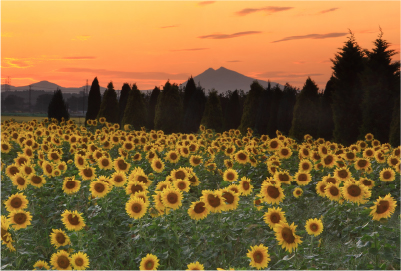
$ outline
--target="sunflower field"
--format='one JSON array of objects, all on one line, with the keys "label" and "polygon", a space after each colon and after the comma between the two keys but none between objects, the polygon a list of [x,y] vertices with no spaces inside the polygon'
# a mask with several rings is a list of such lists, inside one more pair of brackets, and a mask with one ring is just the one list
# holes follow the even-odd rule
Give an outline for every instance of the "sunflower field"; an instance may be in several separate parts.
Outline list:
[{"label": "sunflower field", "polygon": [[78,126],[72,121],[58,123],[54,120],[31,121],[22,123],[7,121],[1,122],[1,269],[56,269],[60,270],[111,269],[171,270],[278,269],[400,269],[400,149],[374,139],[372,133],[349,147],[306,135],[301,143],[282,135],[278,130],[275,138],[254,135],[250,128],[246,135],[237,130],[216,133],[202,126],[197,134],[165,134],[161,131],[132,130],[129,125],[120,128],[118,124],[110,124],[102,118],[97,121],[88,121],[87,126]]}]

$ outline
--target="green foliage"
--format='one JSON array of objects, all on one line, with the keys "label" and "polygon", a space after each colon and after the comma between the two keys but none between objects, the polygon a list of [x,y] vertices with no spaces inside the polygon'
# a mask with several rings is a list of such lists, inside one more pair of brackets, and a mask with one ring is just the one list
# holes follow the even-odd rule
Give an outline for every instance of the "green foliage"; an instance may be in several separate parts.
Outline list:
[{"label": "green foliage", "polygon": [[48,117],[49,119],[54,118],[58,120],[59,122],[63,119],[67,121],[70,118],[67,105],[64,100],[63,97],[61,90],[57,89],[59,90],[55,91],[51,101],[50,102],[48,106]]},{"label": "green foliage", "polygon": [[227,131],[231,129],[237,129],[240,125],[242,116],[240,98],[238,89],[234,91],[228,93],[228,98],[229,98],[228,102],[224,111],[224,119],[223,123],[224,127],[224,130]]},{"label": "green foliage", "polygon": [[360,106],[363,96],[363,91],[360,79],[358,75],[363,71],[366,62],[365,55],[363,51],[356,42],[353,34],[351,32],[351,35],[339,53],[337,53],[332,61],[333,63],[334,90],[332,96],[333,101],[332,106],[335,129],[334,130],[334,137],[337,142],[345,145],[349,145],[358,140],[360,126],[362,125],[362,112]]},{"label": "green foliage", "polygon": [[334,125],[332,106],[332,94],[334,90],[333,86],[334,82],[334,78],[332,76],[327,83],[323,95],[320,96],[319,103],[319,112],[318,127],[317,136],[326,140],[332,140],[333,137]]},{"label": "green foliage", "polygon": [[147,120],[147,108],[144,101],[143,97],[135,84],[134,84],[131,91],[130,91],[122,122],[122,125],[131,124],[134,130],[141,130],[141,126],[142,127],[146,126]]},{"label": "green foliage", "polygon": [[393,108],[393,114],[391,123],[390,128],[390,134],[389,143],[394,147],[400,146],[401,142],[400,141],[400,94],[396,100],[395,100]]},{"label": "green foliage", "polygon": [[183,114],[183,108],[178,86],[167,81],[163,88],[163,90],[158,97],[155,114],[155,129],[160,130],[167,134],[180,132],[181,125]]},{"label": "green foliage", "polygon": [[188,106],[192,96],[193,96],[196,90],[196,86],[194,80],[192,77],[188,79],[188,80],[184,90],[184,97],[183,102],[184,116],[187,112]]},{"label": "green foliage", "polygon": [[293,114],[294,108],[295,106],[298,89],[292,86],[288,83],[286,83],[281,97],[278,109],[277,116],[277,130],[278,130],[284,135],[288,135],[292,124]]},{"label": "green foliage", "polygon": [[244,110],[243,112],[240,126],[238,128],[241,132],[242,134],[246,134],[247,130],[247,128],[255,129],[257,118],[257,112],[259,103],[259,99],[262,92],[263,91],[263,87],[256,81],[255,81],[251,84],[250,88],[251,88],[248,94],[247,94],[244,106]]},{"label": "green foliage", "polygon": [[119,122],[118,115],[119,112],[118,107],[117,95],[114,89],[112,82],[110,82],[107,87],[106,91],[105,91],[103,96],[102,101],[99,112],[97,116],[98,119],[102,117],[106,118],[106,121],[112,123],[117,123]]},{"label": "green foliage", "polygon": [[119,123],[123,124],[122,123],[122,119],[123,121],[124,114],[128,100],[128,99],[131,89],[130,85],[128,83],[124,83],[121,90],[119,101]]},{"label": "green foliage", "polygon": [[188,102],[188,106],[183,118],[182,133],[196,133],[199,129],[202,118],[204,112],[207,99],[204,92],[203,88],[201,86],[197,86]]},{"label": "green foliage", "polygon": [[96,76],[92,83],[89,93],[88,98],[88,104],[87,111],[85,119],[85,124],[88,119],[92,120],[96,119],[100,109],[101,101],[101,96],[99,83],[97,78]]},{"label": "green foliage", "polygon": [[213,129],[217,132],[222,132],[223,128],[223,119],[222,110],[219,98],[217,94],[217,91],[213,90],[209,93],[205,107],[202,119],[201,120],[201,124],[203,124],[206,128]]},{"label": "green foliage", "polygon": [[160,93],[160,89],[157,87],[155,87],[151,93],[148,105],[148,121],[147,128],[150,130],[154,129],[155,110],[156,108],[157,100]]},{"label": "green foliage", "polygon": [[294,112],[291,129],[290,130],[290,136],[300,141],[303,140],[304,134],[309,134],[316,139],[317,134],[318,118],[319,107],[318,102],[318,87],[314,81],[310,78],[309,76],[296,100],[296,103],[294,108]]},{"label": "green foliage", "polygon": [[258,107],[257,119],[254,132],[261,135],[263,134],[267,134],[268,125],[270,117],[271,105],[273,94],[273,90],[272,90],[270,81],[268,81],[268,85],[266,89],[263,89],[260,95]]},{"label": "green foliage", "polygon": [[277,118],[281,97],[283,93],[279,86],[277,85],[272,88],[271,100],[270,105],[269,118],[267,126],[267,135],[268,135],[272,138],[276,136],[276,131],[278,128]]}]

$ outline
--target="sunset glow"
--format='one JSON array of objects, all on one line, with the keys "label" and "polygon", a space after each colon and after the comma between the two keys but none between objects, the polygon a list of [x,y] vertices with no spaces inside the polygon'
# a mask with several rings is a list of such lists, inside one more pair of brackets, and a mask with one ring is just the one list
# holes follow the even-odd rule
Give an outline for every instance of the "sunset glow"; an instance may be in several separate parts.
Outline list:
[{"label": "sunset glow", "polygon": [[[292,1],[238,1],[234,2],[220,1],[195,2],[189,1],[145,1],[116,2],[98,1],[76,1],[72,2],[46,1],[1,1],[1,82],[9,75],[12,86],[24,86],[44,79],[64,87],[80,87],[97,76],[101,86],[106,86],[109,81],[113,81],[115,88],[119,90],[124,82],[135,83],[142,90],[162,85],[167,81],[182,83],[191,75],[196,76],[211,67],[216,69],[222,66],[254,78],[273,81],[282,84],[289,83],[301,88],[308,75],[318,84],[319,88],[324,88],[332,72],[330,60],[349,37],[349,28],[354,34],[357,42],[362,48],[371,49],[381,27],[384,33],[383,38],[393,45],[391,49],[400,52],[400,2],[368,1],[347,2],[343,1]],[[393,57],[399,61],[399,54]]]}]

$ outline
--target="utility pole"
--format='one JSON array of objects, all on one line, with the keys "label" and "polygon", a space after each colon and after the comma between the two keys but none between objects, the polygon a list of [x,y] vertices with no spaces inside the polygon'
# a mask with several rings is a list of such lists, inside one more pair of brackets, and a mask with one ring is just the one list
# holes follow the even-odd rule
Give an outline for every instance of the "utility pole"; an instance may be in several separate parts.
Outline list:
[{"label": "utility pole", "polygon": [[5,91],[10,91],[10,82],[9,75],[5,80]]},{"label": "utility pole", "polygon": [[31,104],[31,94],[32,90],[31,89],[32,85],[29,85],[29,112],[32,113]]}]

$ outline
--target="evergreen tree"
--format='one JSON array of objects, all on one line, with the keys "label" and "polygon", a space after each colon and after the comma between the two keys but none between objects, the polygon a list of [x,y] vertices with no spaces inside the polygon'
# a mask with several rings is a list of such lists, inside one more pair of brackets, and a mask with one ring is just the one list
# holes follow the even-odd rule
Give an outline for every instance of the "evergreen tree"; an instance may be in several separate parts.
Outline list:
[{"label": "evergreen tree", "polygon": [[191,75],[191,78],[189,78],[184,90],[184,98],[183,100],[184,116],[186,112],[188,107],[189,102],[192,96],[195,92],[196,90],[196,86],[194,80]]},{"label": "evergreen tree", "polygon": [[397,53],[393,50],[388,50],[390,44],[383,40],[381,31],[379,37],[374,41],[375,47],[371,52],[367,50],[365,52],[368,58],[366,67],[364,71],[361,75],[361,80],[364,91],[362,106],[362,114],[363,124],[359,135],[363,137],[368,133],[372,133],[376,139],[382,142],[388,142],[390,131],[390,125],[392,117],[392,110],[395,99],[399,93],[400,81],[400,65],[399,61],[392,63],[391,57]]},{"label": "evergreen tree", "polygon": [[292,125],[290,131],[290,136],[300,141],[304,140],[303,139],[304,135],[309,134],[315,138],[317,137],[319,104],[318,103],[319,99],[318,92],[318,87],[314,81],[309,77],[308,77],[301,91],[296,100],[293,115]]},{"label": "evergreen tree", "polygon": [[118,123],[119,119],[119,113],[118,106],[117,95],[112,82],[110,82],[107,87],[106,91],[105,91],[103,96],[102,101],[97,118],[98,118],[104,117],[108,123]]},{"label": "evergreen tree", "polygon": [[131,88],[129,84],[128,83],[124,83],[120,94],[119,103],[119,123],[122,124],[122,122],[128,99]]},{"label": "evergreen tree", "polygon": [[359,130],[362,123],[362,112],[360,107],[363,95],[363,93],[360,79],[358,75],[363,71],[366,62],[363,50],[359,46],[356,42],[353,34],[351,32],[351,35],[339,53],[335,55],[335,59],[331,60],[333,64],[334,90],[332,96],[333,101],[332,106],[334,122],[334,135],[335,141],[347,146],[357,141],[359,134]]},{"label": "evergreen tree", "polygon": [[85,124],[88,119],[89,119],[93,120],[97,118],[98,113],[100,109],[101,101],[101,96],[99,83],[97,78],[96,76],[92,83],[89,93],[88,98],[88,103],[86,115],[85,120]]},{"label": "evergreen tree", "polygon": [[222,132],[223,128],[223,116],[220,101],[216,90],[212,90],[209,94],[205,107],[204,113],[201,122],[206,128],[213,129],[217,132]]},{"label": "evergreen tree", "polygon": [[163,88],[163,90],[158,97],[155,114],[155,119],[154,128],[157,130],[161,130],[167,134],[176,133],[180,132],[181,123],[183,115],[183,107],[179,91],[178,84],[171,84],[168,80]]},{"label": "evergreen tree", "polygon": [[154,125],[155,113],[156,106],[159,94],[160,94],[160,90],[159,88],[155,86],[150,96],[149,102],[148,105],[148,123],[147,128],[150,130],[154,129]]},{"label": "evergreen tree", "polygon": [[261,94],[260,95],[257,114],[257,119],[254,132],[260,135],[267,134],[267,129],[268,123],[270,118],[271,100],[273,94],[270,81],[269,79],[267,88],[262,90]]},{"label": "evergreen tree", "polygon": [[277,83],[277,85],[272,89],[271,100],[270,105],[269,118],[267,126],[267,135],[269,135],[269,137],[274,138],[276,135],[276,131],[278,128],[277,124],[277,120],[279,105],[281,99],[282,93],[281,89],[280,88]]},{"label": "evergreen tree", "polygon": [[297,88],[293,87],[288,83],[286,83],[284,87],[278,108],[277,117],[277,129],[285,135],[288,135],[292,124],[293,115],[294,107],[296,102],[297,92]]},{"label": "evergreen tree", "polygon": [[263,88],[256,80],[251,84],[250,88],[251,88],[248,94],[247,95],[244,106],[244,111],[242,115],[241,123],[238,129],[240,130],[242,134],[246,134],[247,132],[247,128],[255,129],[257,118],[258,108],[260,96],[263,90]]},{"label": "evergreen tree", "polygon": [[229,92],[229,100],[225,109],[224,114],[224,121],[223,123],[224,131],[227,131],[231,129],[236,129],[240,126],[242,117],[240,99],[239,92],[240,91],[236,90],[232,92]]},{"label": "evergreen tree", "polygon": [[334,78],[332,76],[327,83],[323,95],[320,96],[319,103],[320,104],[319,111],[319,116],[318,131],[317,136],[326,140],[332,140],[333,137],[334,125],[332,106],[332,94],[334,90],[333,86],[334,82]]},{"label": "evergreen tree", "polygon": [[148,120],[147,115],[147,108],[145,104],[144,99],[141,93],[137,87],[135,83],[130,90],[127,103],[122,121],[122,125],[131,124],[135,130],[141,130],[141,127],[146,126],[147,120]]},{"label": "evergreen tree", "polygon": [[51,101],[50,102],[48,106],[48,119],[54,118],[58,120],[60,123],[62,120],[63,117],[65,121],[69,120],[70,117],[68,111],[68,107],[63,98],[62,91],[59,89],[55,91]]},{"label": "evergreen tree", "polygon": [[202,117],[204,112],[207,99],[205,95],[204,90],[201,86],[197,86],[199,87],[196,87],[195,91],[191,97],[190,101],[189,99],[187,110],[184,116],[183,123],[182,131],[185,133],[196,133],[198,130],[201,123]]},{"label": "evergreen tree", "polygon": [[400,141],[400,95],[397,96],[399,97],[395,100],[393,108],[393,114],[390,129],[389,143],[395,148],[399,146],[400,146],[401,142]]}]

